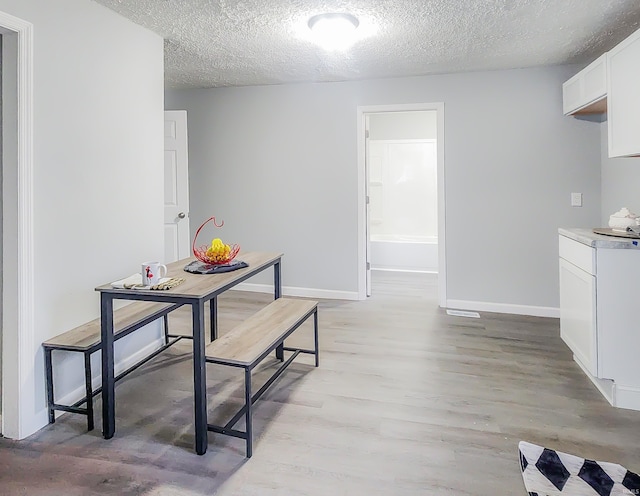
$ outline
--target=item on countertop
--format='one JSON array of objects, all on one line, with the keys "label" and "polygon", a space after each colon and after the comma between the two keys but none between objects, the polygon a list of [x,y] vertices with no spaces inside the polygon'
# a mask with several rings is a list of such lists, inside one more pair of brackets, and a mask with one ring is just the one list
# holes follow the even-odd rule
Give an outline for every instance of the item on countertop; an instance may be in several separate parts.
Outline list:
[{"label": "item on countertop", "polygon": [[141,266],[141,281],[142,285],[147,286],[151,286],[155,285],[159,283],[161,279],[165,277],[167,273],[167,269],[166,265],[156,262],[148,261],[150,262],[143,262]]},{"label": "item on countertop", "polygon": [[634,239],[640,239],[640,233],[636,231],[628,230],[627,231],[615,230],[611,228],[592,228],[593,233],[602,235],[615,237],[619,238]]},{"label": "item on countertop", "polygon": [[124,279],[111,283],[111,286],[116,289],[128,289],[167,290],[177,286],[186,281],[186,278],[160,278],[156,284],[152,285],[144,285],[142,279],[142,275],[137,273],[130,276]]},{"label": "item on countertop", "polygon": [[209,246],[205,245],[198,247],[196,245],[198,235],[203,228],[209,221],[213,221],[214,227],[219,228],[225,224],[223,220],[219,226],[216,222],[215,217],[211,217],[199,226],[195,234],[192,245],[192,250],[195,257],[204,264],[209,265],[227,265],[234,259],[240,250],[240,246],[237,244],[230,245],[225,243],[219,238],[214,238]]},{"label": "item on countertop", "polygon": [[199,261],[193,261],[187,264],[183,269],[187,272],[199,274],[212,274],[228,272],[244,268],[249,266],[245,261],[235,260],[225,264],[209,264]]},{"label": "item on countertop", "polygon": [[628,227],[632,226],[636,226],[640,220],[638,216],[630,211],[625,207],[611,215],[609,219],[609,227],[616,231],[622,232],[626,232]]}]

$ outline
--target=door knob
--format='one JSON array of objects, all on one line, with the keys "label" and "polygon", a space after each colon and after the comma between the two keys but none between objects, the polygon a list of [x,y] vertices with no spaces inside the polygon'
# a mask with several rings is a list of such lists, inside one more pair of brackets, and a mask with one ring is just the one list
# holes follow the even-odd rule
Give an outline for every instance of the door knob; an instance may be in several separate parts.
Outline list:
[{"label": "door knob", "polygon": [[178,215],[178,218],[183,219],[187,216],[186,215],[184,212],[180,212]]}]

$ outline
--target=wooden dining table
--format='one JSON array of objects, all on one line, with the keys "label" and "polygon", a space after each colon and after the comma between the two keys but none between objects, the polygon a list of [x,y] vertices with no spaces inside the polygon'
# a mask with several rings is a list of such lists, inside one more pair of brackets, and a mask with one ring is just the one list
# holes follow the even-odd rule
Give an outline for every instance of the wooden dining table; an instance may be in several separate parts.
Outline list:
[{"label": "wooden dining table", "polygon": [[[210,306],[209,312],[211,321],[211,341],[217,337],[217,296],[270,267],[274,268],[274,299],[281,297],[281,259],[284,253],[264,252],[240,252],[236,258],[247,263],[247,267],[228,272],[209,274],[197,274],[184,271],[184,266],[197,259],[193,257],[180,260],[167,265],[167,278],[185,278],[184,282],[168,290],[132,289],[113,288],[111,284],[105,284],[95,288],[100,294],[101,310],[102,394],[102,411],[103,437],[110,440],[115,433],[114,329],[113,322],[113,300],[137,300],[188,305],[192,308],[193,348],[194,406],[195,452],[200,455],[206,453],[208,441],[207,433],[205,349],[205,306],[208,301]],[[279,348],[276,352],[278,358],[282,359],[283,350]]]}]

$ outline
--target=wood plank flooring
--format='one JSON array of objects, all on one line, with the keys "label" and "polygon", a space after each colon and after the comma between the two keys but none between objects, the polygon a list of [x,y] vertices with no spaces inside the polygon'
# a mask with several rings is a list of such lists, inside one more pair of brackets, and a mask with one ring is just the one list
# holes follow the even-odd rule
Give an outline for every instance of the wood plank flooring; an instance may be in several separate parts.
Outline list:
[{"label": "wood plank flooring", "polygon": [[[558,320],[484,313],[480,319],[450,316],[437,306],[435,275],[374,272],[373,296],[364,302],[320,301],[320,368],[313,368],[312,357],[300,356],[254,408],[254,455],[249,461],[244,458],[244,441],[209,433],[209,450],[203,457],[194,454],[192,380],[189,343],[180,343],[118,384],[116,391],[116,436],[106,442],[98,430],[87,434],[85,417],[68,414],[20,443],[0,438],[0,493],[4,495],[219,495],[223,496],[276,495],[518,495],[525,496],[517,458],[517,441],[526,440],[589,458],[615,462],[640,472],[640,412],[612,408],[579,369],[559,336]],[[242,370],[207,365],[209,420],[218,424],[233,415],[242,402]],[[269,295],[232,292],[219,299],[221,335],[269,302]],[[312,345],[312,323],[308,322],[290,338],[293,345]],[[189,329],[190,315],[182,310],[171,318],[172,328]],[[256,388],[277,363],[269,358],[257,371]]]}]

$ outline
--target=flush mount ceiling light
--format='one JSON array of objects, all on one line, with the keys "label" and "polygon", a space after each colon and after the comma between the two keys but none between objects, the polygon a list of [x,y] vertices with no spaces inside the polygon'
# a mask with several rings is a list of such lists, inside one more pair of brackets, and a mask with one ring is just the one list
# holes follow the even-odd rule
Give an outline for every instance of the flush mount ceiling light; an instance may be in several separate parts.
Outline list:
[{"label": "flush mount ceiling light", "polygon": [[324,48],[328,50],[338,50],[348,48],[355,40],[355,31],[359,24],[358,19],[351,14],[341,13],[327,13],[314,16],[309,19],[308,25],[312,32],[315,41]]}]

